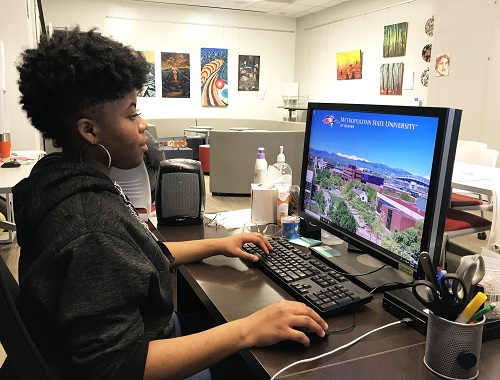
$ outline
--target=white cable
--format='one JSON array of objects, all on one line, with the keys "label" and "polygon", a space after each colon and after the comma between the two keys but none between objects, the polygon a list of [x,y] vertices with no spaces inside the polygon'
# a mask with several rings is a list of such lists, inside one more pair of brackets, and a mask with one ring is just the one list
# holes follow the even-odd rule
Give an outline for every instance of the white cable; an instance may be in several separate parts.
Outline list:
[{"label": "white cable", "polygon": [[298,364],[304,363],[316,360],[326,356],[332,354],[357,342],[367,336],[373,333],[391,326],[399,324],[404,321],[399,321],[393,322],[372,330],[357,338],[346,344],[331,351],[322,354],[312,358],[306,359],[301,360],[293,363],[285,367],[278,371],[275,375],[270,378],[273,380],[280,374],[286,370]]}]

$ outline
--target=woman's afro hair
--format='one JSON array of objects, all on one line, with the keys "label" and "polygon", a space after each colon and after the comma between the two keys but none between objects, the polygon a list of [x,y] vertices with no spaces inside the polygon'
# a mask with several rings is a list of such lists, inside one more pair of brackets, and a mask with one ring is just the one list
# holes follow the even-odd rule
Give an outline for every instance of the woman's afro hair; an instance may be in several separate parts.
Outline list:
[{"label": "woman's afro hair", "polygon": [[52,139],[56,146],[64,146],[65,141],[69,138],[71,125],[81,117],[89,117],[88,112],[95,106],[110,101],[119,99],[131,91],[141,89],[145,82],[149,66],[144,57],[133,49],[102,35],[94,29],[84,33],[77,27],[70,30],[55,31],[51,37],[43,36],[37,48],[24,50],[17,68],[19,75],[18,83],[21,94],[20,103],[34,127],[40,131],[44,138]]}]

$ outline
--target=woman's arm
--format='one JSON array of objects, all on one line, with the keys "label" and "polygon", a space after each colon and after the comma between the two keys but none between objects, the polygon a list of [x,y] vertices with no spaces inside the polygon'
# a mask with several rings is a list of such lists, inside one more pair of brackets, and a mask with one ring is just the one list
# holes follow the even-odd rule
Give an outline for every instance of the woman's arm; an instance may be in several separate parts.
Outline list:
[{"label": "woman's arm", "polygon": [[150,380],[169,378],[184,378],[196,373],[241,350],[255,346],[268,346],[283,340],[293,340],[308,346],[310,342],[306,335],[293,327],[300,327],[314,332],[323,337],[329,325],[315,312],[304,304],[293,301],[280,301],[265,308],[245,318],[230,322],[199,333],[177,338],[158,340],[150,342],[144,375],[144,379]]},{"label": "woman's arm", "polygon": [[171,266],[176,266],[187,263],[202,260],[205,258],[220,254],[230,257],[238,257],[250,261],[258,261],[257,257],[242,250],[242,244],[251,242],[258,245],[268,254],[271,246],[264,236],[258,233],[241,233],[228,236],[230,237],[178,242],[165,242],[166,245],[175,258],[175,262]]}]

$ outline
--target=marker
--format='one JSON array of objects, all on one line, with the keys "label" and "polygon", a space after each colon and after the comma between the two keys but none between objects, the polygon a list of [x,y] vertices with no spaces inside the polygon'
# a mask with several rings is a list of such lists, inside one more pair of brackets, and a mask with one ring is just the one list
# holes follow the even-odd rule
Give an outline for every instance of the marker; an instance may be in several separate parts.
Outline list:
[{"label": "marker", "polygon": [[[447,274],[447,271],[443,269],[438,269],[437,275],[436,277],[439,283],[441,281],[441,277]],[[451,285],[447,282],[446,283],[446,284],[449,288]]]},{"label": "marker", "polygon": [[479,291],[476,295],[470,302],[456,319],[455,322],[462,323],[466,323],[470,320],[473,315],[479,308],[487,299],[487,297],[484,293],[480,292]]},{"label": "marker", "polygon": [[494,309],[496,306],[496,304],[495,303],[491,303],[475,313],[471,318],[470,320],[472,321],[476,321],[477,320],[487,313]]}]

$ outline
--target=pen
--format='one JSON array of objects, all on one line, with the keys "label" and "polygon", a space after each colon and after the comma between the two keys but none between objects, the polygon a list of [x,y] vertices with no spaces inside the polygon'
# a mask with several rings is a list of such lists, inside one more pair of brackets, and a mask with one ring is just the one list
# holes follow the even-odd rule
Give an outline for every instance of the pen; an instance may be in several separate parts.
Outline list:
[{"label": "pen", "polygon": [[486,301],[487,297],[484,293],[480,292],[479,291],[476,295],[464,309],[456,319],[455,322],[462,323],[466,323],[470,320],[473,315],[485,301]]},{"label": "pen", "polygon": [[474,321],[478,319],[495,308],[496,306],[496,304],[495,303],[491,303],[475,313],[471,318],[471,319],[469,320]]}]

